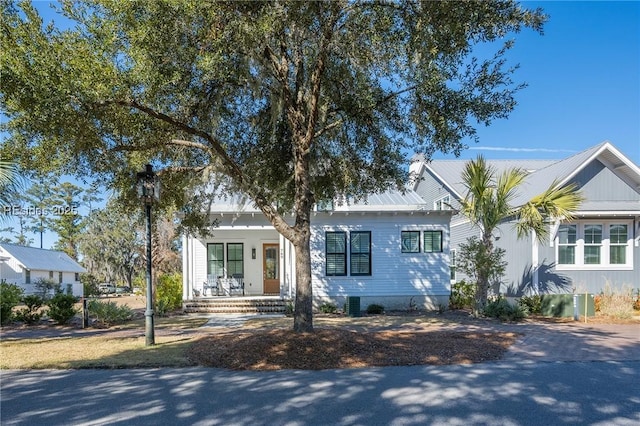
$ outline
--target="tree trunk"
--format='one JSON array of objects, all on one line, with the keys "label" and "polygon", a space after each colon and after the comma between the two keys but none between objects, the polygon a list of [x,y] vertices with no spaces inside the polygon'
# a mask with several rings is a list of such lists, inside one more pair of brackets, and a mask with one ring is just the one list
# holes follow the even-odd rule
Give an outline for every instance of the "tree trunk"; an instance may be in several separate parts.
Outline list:
[{"label": "tree trunk", "polygon": [[308,221],[305,229],[299,230],[299,235],[294,244],[295,252],[296,274],[296,292],[293,330],[296,332],[313,332],[313,304],[311,272],[310,239],[310,225]]},{"label": "tree trunk", "polygon": [[478,279],[476,285],[476,301],[473,314],[477,317],[483,313],[487,305],[489,282],[489,270],[487,263],[491,257],[491,254],[493,250],[493,244],[491,238],[491,233],[487,233],[485,232],[482,239],[482,246],[483,250],[481,254],[480,264],[483,266],[478,269]]}]

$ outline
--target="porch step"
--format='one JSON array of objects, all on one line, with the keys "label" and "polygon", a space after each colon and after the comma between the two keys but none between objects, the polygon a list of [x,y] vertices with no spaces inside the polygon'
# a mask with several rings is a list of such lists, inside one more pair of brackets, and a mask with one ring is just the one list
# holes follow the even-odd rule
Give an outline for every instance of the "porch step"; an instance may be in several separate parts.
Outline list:
[{"label": "porch step", "polygon": [[183,302],[184,311],[187,313],[285,313],[287,301],[279,298],[244,298],[239,297],[235,298],[204,298],[187,300]]}]

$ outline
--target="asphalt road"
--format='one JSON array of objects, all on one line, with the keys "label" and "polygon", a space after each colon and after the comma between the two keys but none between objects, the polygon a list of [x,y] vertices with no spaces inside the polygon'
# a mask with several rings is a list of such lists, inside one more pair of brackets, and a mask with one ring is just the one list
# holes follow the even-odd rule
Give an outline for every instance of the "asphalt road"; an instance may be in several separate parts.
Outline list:
[{"label": "asphalt road", "polygon": [[120,370],[33,370],[0,372],[0,421],[2,425],[283,425],[501,425],[640,425],[640,361],[542,362],[503,362],[476,365],[395,367],[347,370],[312,371],[240,372],[205,368]]}]

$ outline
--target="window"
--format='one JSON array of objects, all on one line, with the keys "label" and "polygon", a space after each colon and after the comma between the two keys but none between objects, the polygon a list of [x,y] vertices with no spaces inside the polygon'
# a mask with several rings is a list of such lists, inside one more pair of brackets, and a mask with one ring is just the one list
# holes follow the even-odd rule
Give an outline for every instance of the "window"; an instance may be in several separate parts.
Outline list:
[{"label": "window", "polygon": [[326,276],[342,276],[346,275],[346,232],[326,232],[325,236],[326,246]]},{"label": "window", "polygon": [[239,275],[244,276],[243,259],[243,243],[227,243],[227,275],[230,276]]},{"label": "window", "polygon": [[456,250],[451,248],[450,253],[450,280],[455,282],[456,278],[456,261],[457,263],[456,254]]},{"label": "window", "polygon": [[602,231],[602,225],[585,225],[584,230],[584,264],[601,264]]},{"label": "window", "polygon": [[49,279],[52,280],[54,279],[54,273],[53,271],[49,271]]},{"label": "window", "polygon": [[371,232],[367,231],[361,231],[357,232],[351,232],[350,239],[350,259],[351,275],[371,275]]},{"label": "window", "polygon": [[401,231],[401,253],[420,253],[420,231]]},{"label": "window", "polygon": [[62,284],[63,280],[63,272],[58,272],[58,283],[61,284]]},{"label": "window", "polygon": [[25,284],[30,284],[31,282],[31,276],[30,271],[29,269],[25,269]]},{"label": "window", "polygon": [[222,243],[211,243],[207,245],[207,274],[216,277],[224,277],[224,247]]},{"label": "window", "polygon": [[449,210],[451,209],[450,204],[450,196],[448,195],[434,201],[434,210]]},{"label": "window", "polygon": [[632,230],[631,221],[614,220],[610,221],[585,220],[579,223],[560,225],[556,237],[556,258],[559,269],[583,269],[587,270],[610,269],[629,270],[633,269],[633,240],[630,234]]},{"label": "window", "polygon": [[74,278],[77,283],[79,280],[79,273],[75,273],[75,274]]},{"label": "window", "polygon": [[576,240],[577,242],[576,234],[577,236],[576,225],[560,225],[558,232],[558,264],[575,264]]},{"label": "window", "polygon": [[443,252],[442,243],[442,231],[424,231],[424,253]]},{"label": "window", "polygon": [[610,250],[609,261],[610,264],[626,264],[626,251],[628,243],[628,226],[625,224],[611,224],[609,227]]},{"label": "window", "polygon": [[316,203],[316,210],[320,212],[321,211],[334,211],[333,200],[321,200]]}]

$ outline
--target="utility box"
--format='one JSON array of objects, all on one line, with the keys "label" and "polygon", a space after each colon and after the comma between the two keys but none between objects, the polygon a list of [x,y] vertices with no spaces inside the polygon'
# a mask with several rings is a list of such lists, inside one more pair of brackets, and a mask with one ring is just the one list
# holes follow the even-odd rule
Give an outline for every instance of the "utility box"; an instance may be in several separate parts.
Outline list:
[{"label": "utility box", "polygon": [[351,317],[359,317],[360,315],[360,297],[348,296],[347,295],[346,302],[346,314]]},{"label": "utility box", "polygon": [[595,316],[595,311],[594,294],[546,294],[541,296],[541,312],[543,316],[564,317],[575,317],[576,315],[583,316],[585,315],[585,297],[586,299],[586,310],[587,316]]}]

